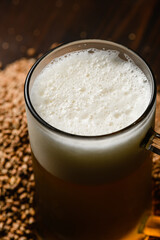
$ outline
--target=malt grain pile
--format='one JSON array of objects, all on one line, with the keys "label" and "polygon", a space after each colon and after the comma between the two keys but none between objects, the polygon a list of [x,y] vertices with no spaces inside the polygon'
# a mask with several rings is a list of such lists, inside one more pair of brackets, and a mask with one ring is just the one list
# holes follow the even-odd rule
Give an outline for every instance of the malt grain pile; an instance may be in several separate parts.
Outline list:
[{"label": "malt grain pile", "polygon": [[21,59],[8,66],[5,70],[0,72],[0,239],[6,240],[17,239],[19,240],[34,239],[34,235],[31,230],[34,224],[34,218],[35,212],[33,206],[34,187],[35,189],[34,177],[32,167],[31,154],[29,145],[27,127],[23,95],[24,80],[29,69],[35,61],[34,59],[26,60],[28,59]]},{"label": "malt grain pile", "polygon": [[[36,239],[33,230],[35,222],[35,213],[33,201],[35,188],[34,178],[28,136],[25,109],[24,104],[23,91],[24,83],[27,72],[35,61],[34,59],[21,59],[11,64],[4,70],[0,72],[0,239],[7,240],[31,240]],[[154,155],[153,162],[153,191],[154,199],[153,204],[156,215],[160,215],[160,157]],[[158,92],[156,123],[157,129],[160,133],[160,122],[157,120],[160,119],[160,92]]]}]

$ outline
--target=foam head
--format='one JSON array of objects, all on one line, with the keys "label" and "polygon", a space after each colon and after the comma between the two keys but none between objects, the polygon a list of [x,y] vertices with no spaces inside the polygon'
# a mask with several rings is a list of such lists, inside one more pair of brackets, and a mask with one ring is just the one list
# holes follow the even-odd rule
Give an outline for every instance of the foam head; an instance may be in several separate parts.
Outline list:
[{"label": "foam head", "polygon": [[93,136],[111,133],[122,129],[136,121],[143,113],[146,109],[149,103],[151,94],[150,85],[145,75],[126,54],[124,59],[121,58],[118,51],[112,50],[99,50],[91,48],[86,50],[76,51],[65,55],[55,59],[42,70],[35,80],[31,92],[31,98],[33,106],[39,115],[47,122],[54,127],[66,132],[78,135],[85,135]]}]

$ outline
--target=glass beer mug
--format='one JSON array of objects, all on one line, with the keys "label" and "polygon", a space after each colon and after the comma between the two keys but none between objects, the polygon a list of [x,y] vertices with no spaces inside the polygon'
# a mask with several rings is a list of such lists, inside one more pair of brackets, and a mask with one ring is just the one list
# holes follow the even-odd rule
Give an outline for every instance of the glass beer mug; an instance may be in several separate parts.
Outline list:
[{"label": "glass beer mug", "polygon": [[[155,236],[160,236],[157,223],[160,227],[160,221],[158,217],[152,216],[151,205],[151,183],[152,151],[160,155],[160,151],[154,143],[155,139],[160,138],[160,135],[154,131],[155,114],[156,104],[156,85],[154,77],[150,69],[143,59],[129,49],[121,45],[112,42],[101,40],[81,40],[60,46],[50,51],[39,59],[30,70],[26,79],[25,86],[25,97],[27,117],[30,141],[32,151],[34,171],[36,184],[36,193],[37,231],[40,239],[51,240],[51,239],[76,240],[112,240],[147,239],[148,235]],[[83,136],[71,134],[57,129],[46,122],[40,117],[33,106],[30,94],[34,80],[46,65],[56,58],[62,56],[67,53],[90,48],[115,50],[119,52],[119,57],[126,61],[126,55],[130,57],[146,76],[149,82],[151,91],[150,101],[145,111],[140,118],[130,125],[114,133],[97,136]]]}]

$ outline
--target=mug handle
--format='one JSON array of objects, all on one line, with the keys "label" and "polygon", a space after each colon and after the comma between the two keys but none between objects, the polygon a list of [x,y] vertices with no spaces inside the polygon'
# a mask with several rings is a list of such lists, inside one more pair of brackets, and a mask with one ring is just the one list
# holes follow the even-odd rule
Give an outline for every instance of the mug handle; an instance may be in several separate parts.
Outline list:
[{"label": "mug handle", "polygon": [[[139,233],[145,236],[143,237],[142,238],[142,239],[147,240],[149,240],[149,237],[156,237],[160,238],[160,216],[152,215],[148,215],[141,225],[139,229]],[[160,155],[160,134],[155,131],[151,128],[148,132],[145,138],[142,143],[142,146],[148,150],[152,151],[152,152],[157,154]]]},{"label": "mug handle", "polygon": [[138,231],[139,233],[139,238],[140,236],[139,240],[148,240],[151,238],[149,237],[154,237],[159,238],[160,236],[160,216],[150,215],[141,223],[141,224]]},{"label": "mug handle", "polygon": [[148,150],[152,151],[152,152],[157,154],[160,155],[160,134],[156,132],[151,128],[148,132],[143,142],[142,141],[142,146],[146,148]]}]

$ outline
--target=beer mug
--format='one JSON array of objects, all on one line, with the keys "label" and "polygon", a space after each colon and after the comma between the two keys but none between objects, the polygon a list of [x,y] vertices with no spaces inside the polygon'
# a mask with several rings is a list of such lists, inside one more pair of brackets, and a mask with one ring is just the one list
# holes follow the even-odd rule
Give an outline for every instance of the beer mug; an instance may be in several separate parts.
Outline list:
[{"label": "beer mug", "polygon": [[[154,223],[159,223],[158,217],[152,216],[151,205],[151,181],[152,151],[160,155],[160,149],[154,144],[154,140],[160,137],[154,130],[156,102],[156,85],[154,77],[150,69],[144,60],[134,52],[123,46],[112,42],[101,40],[81,40],[60,46],[48,52],[39,59],[33,66],[29,72],[25,84],[25,99],[30,143],[32,151],[34,172],[36,185],[36,197],[37,231],[40,238],[48,240],[54,239],[73,240],[96,240],[145,239],[146,236],[160,236],[158,231],[152,231]],[[31,89],[35,79],[46,65],[56,58],[72,52],[93,48],[103,50],[115,50],[119,52],[119,57],[127,61],[126,55],[133,60],[136,65],[140,68],[147,78],[149,82],[151,91],[150,101],[144,113],[132,124],[116,132],[97,136],[81,136],[65,132],[52,126],[39,116],[35,109],[30,96]]]}]

